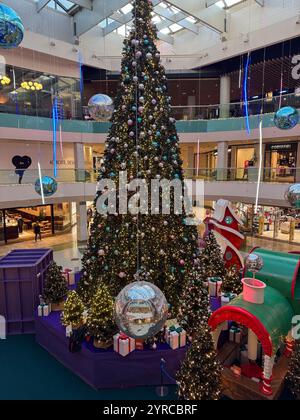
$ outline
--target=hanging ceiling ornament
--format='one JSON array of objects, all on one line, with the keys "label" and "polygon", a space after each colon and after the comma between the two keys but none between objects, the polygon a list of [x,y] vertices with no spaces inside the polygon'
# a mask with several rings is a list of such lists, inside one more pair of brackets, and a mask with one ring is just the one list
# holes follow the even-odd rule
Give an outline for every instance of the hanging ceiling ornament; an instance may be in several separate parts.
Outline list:
[{"label": "hanging ceiling ornament", "polygon": [[128,336],[135,339],[146,339],[155,335],[163,328],[168,316],[168,304],[164,295],[160,289],[152,283],[144,281],[136,281],[126,286],[118,295],[115,302],[115,320],[120,330]]},{"label": "hanging ceiling ornament", "polygon": [[0,48],[10,49],[18,46],[22,42],[24,35],[24,27],[22,22],[20,18],[13,9],[7,6],[0,2]]},{"label": "hanging ceiling ornament", "polygon": [[98,122],[102,122],[109,121],[111,118],[114,110],[113,101],[110,97],[104,94],[96,94],[89,100],[88,104],[88,108],[90,116],[96,121]]},{"label": "hanging ceiling ornament", "polygon": [[35,91],[39,91],[43,89],[43,85],[41,83],[33,81],[24,81],[21,83],[21,87],[24,89],[30,91],[28,90]]},{"label": "hanging ceiling ornament", "polygon": [[255,278],[255,274],[261,270],[263,268],[264,264],[263,259],[258,255],[254,253],[252,253],[245,258],[245,267],[246,271],[248,271],[252,273],[254,278]]},{"label": "hanging ceiling ornament", "polygon": [[288,202],[295,208],[298,209],[300,209],[300,185],[299,183],[297,184],[291,185],[286,193],[285,197]]},{"label": "hanging ceiling ornament", "polygon": [[299,119],[299,115],[297,110],[293,107],[289,106],[281,108],[276,112],[276,113],[274,117],[274,123],[276,127],[282,130],[286,130],[294,128],[298,123]]},{"label": "hanging ceiling ornament", "polygon": [[56,193],[58,186],[56,180],[52,178],[47,176],[44,176],[36,180],[35,185],[35,190],[39,195],[47,197],[54,195]]},{"label": "hanging ceiling ornament", "polygon": [[0,75],[0,82],[2,86],[6,86],[10,84],[11,83],[11,79],[8,76],[4,75]]}]

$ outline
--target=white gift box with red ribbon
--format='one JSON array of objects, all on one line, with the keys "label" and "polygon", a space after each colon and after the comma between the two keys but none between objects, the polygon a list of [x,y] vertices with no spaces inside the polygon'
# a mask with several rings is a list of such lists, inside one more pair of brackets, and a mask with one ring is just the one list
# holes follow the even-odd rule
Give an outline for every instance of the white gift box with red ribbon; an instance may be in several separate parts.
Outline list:
[{"label": "white gift box with red ribbon", "polygon": [[113,338],[114,344],[114,350],[122,356],[124,357],[128,355],[130,353],[135,350],[135,340],[122,333],[118,333],[120,334],[116,334]]}]

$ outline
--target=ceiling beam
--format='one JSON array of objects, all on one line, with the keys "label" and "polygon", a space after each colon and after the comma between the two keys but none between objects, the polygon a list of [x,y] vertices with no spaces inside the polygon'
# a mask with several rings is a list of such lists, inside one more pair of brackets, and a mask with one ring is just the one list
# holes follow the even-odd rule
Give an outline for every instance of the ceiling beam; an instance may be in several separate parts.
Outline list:
[{"label": "ceiling beam", "polygon": [[264,0],[256,0],[254,1],[262,7],[265,5],[264,2]]},{"label": "ceiling beam", "polygon": [[83,9],[76,13],[74,17],[74,21],[76,29],[76,36],[80,36],[99,24],[102,21],[115,13],[115,11],[120,9],[128,4],[128,0],[111,0],[107,1],[99,0],[93,0],[93,10]]},{"label": "ceiling beam", "polygon": [[169,23],[165,25],[161,28],[159,26],[160,24],[157,25],[160,30],[168,26],[173,23],[177,23],[181,25],[182,27],[191,31],[198,35],[199,31],[199,27],[195,24],[191,22],[190,22],[186,19],[187,15],[183,12],[178,12],[174,14],[174,13],[169,10],[158,5],[155,9],[155,12],[160,16],[170,21]]},{"label": "ceiling beam", "polygon": [[217,3],[219,0],[207,0],[206,3],[206,7],[209,7]]},{"label": "ceiling beam", "polygon": [[[92,1],[90,0],[72,0],[75,4],[82,7],[87,9],[92,10]],[[37,11],[38,13],[42,10],[49,4],[51,0],[39,0],[37,3]]]}]

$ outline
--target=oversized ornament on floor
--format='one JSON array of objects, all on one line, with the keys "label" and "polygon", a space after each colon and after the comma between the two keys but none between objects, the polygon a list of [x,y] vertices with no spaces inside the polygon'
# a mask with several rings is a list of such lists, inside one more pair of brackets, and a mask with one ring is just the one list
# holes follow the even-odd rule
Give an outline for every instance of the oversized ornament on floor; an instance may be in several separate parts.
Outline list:
[{"label": "oversized ornament on floor", "polygon": [[24,36],[24,27],[20,18],[13,9],[7,6],[0,2],[0,48],[8,49],[17,47],[22,41]]},{"label": "oversized ornament on floor", "polygon": [[155,335],[163,328],[168,316],[168,304],[164,295],[160,289],[153,284],[145,281],[137,281],[126,286],[118,295],[115,302],[115,320],[120,330],[128,336],[135,339],[146,339]]},{"label": "oversized ornament on floor", "polygon": [[260,271],[263,267],[264,266],[263,259],[258,255],[254,253],[252,253],[245,258],[245,270],[253,273],[253,277],[255,277],[255,274]]},{"label": "oversized ornament on floor", "polygon": [[295,208],[298,209],[300,209],[300,185],[299,183],[297,184],[291,185],[285,195],[286,200]]},{"label": "oversized ornament on floor", "polygon": [[101,122],[109,121],[112,116],[114,108],[113,104],[113,100],[108,96],[104,94],[96,94],[89,100],[88,104],[88,108],[90,116],[96,121]]},{"label": "oversized ornament on floor", "polygon": [[57,184],[56,180],[52,178],[47,176],[43,176],[41,182],[42,180],[42,185],[41,187],[40,179],[37,179],[35,183],[35,191],[40,195],[42,195],[42,191],[41,188],[43,188],[43,193],[46,198],[55,194],[57,190]]},{"label": "oversized ornament on floor", "polygon": [[294,128],[298,123],[299,119],[299,115],[297,109],[294,108],[290,106],[285,107],[281,108],[276,112],[274,119],[274,122],[277,128],[284,130],[286,130]]}]

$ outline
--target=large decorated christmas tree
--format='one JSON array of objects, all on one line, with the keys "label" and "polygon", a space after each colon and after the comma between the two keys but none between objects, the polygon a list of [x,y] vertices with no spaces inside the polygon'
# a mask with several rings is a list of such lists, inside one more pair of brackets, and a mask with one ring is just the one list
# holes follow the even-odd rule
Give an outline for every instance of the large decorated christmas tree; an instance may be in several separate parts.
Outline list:
[{"label": "large decorated christmas tree", "polygon": [[[167,92],[167,81],[164,68],[160,62],[160,54],[157,48],[157,30],[152,21],[153,4],[147,0],[138,0],[133,3],[133,27],[128,37],[124,42],[120,81],[110,130],[106,143],[104,158],[99,177],[98,191],[95,200],[95,212],[88,246],[83,258],[84,274],[78,289],[82,299],[88,303],[102,282],[107,285],[112,296],[116,296],[125,285],[134,281],[136,273],[141,269],[149,281],[155,283],[165,294],[168,301],[176,313],[183,288],[198,269],[198,244],[196,227],[187,222],[187,214],[185,210],[181,212],[175,204],[176,192],[172,187],[169,202],[166,191],[156,187],[158,181],[181,181],[180,203],[184,203],[183,173],[177,132],[174,119],[171,115],[171,100]],[[116,199],[111,199],[111,190],[102,188],[104,181],[114,181]],[[151,197],[151,187],[153,192],[159,191],[159,201],[155,203]],[[164,203],[165,214],[161,211]]]}]

